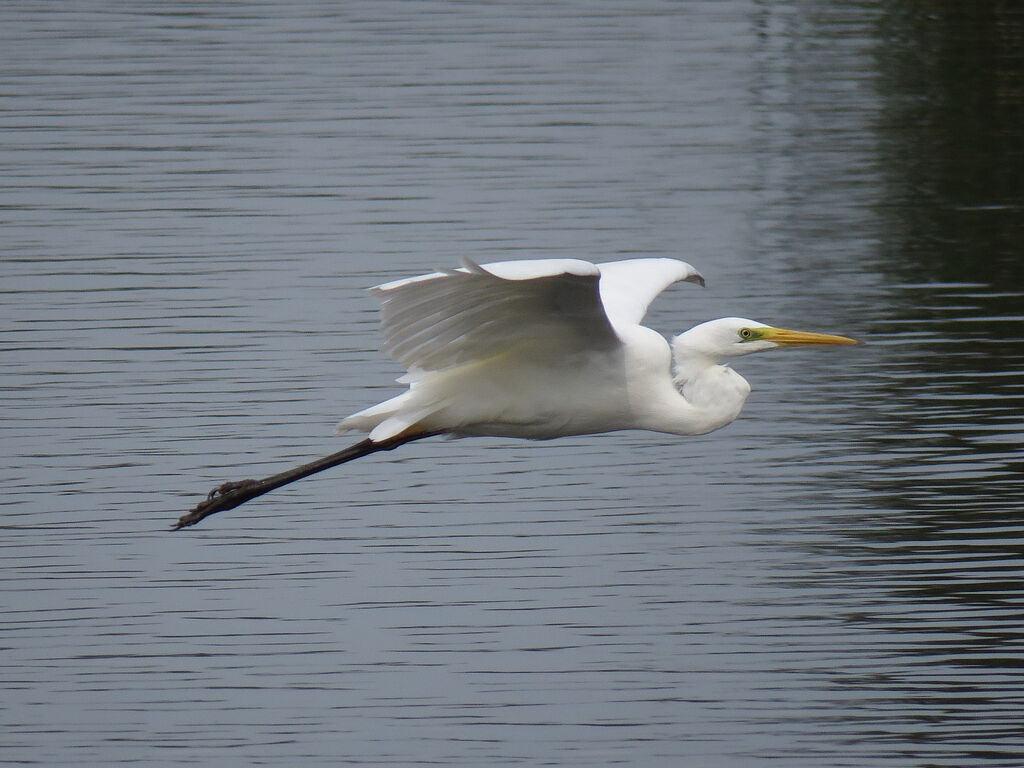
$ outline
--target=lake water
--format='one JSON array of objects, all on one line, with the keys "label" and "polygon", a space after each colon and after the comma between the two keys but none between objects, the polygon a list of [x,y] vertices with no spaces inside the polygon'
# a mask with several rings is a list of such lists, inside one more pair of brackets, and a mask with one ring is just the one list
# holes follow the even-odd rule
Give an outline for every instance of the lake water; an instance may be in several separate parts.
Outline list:
[{"label": "lake water", "polygon": [[[1024,753],[1024,149],[1024,15],[1013,3],[907,2],[646,2],[4,3],[0,10],[0,173],[2,510],[0,762],[7,764],[141,765],[1018,766]],[[375,306],[363,289],[384,280],[456,264],[463,253],[483,262],[508,258],[682,256],[704,271],[709,287],[678,286],[655,302],[648,323],[667,334],[724,314],[862,338],[863,348],[777,352],[738,363],[755,388],[741,420],[705,438],[626,433],[533,444],[508,440],[425,441],[317,476],[174,535],[168,526],[217,482],[275,472],[344,446],[332,429],[338,418],[396,392],[397,367],[380,353]]]}]

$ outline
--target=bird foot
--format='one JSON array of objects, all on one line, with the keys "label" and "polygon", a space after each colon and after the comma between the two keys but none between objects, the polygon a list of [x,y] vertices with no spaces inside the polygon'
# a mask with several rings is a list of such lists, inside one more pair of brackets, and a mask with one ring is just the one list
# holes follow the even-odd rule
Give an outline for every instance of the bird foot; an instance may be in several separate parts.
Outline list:
[{"label": "bird foot", "polygon": [[241,481],[231,481],[224,483],[210,491],[206,498],[198,504],[187,514],[183,516],[172,526],[172,530],[178,530],[182,528],[194,525],[206,517],[219,511],[232,508],[260,493],[244,493],[259,486],[259,481],[249,479]]}]

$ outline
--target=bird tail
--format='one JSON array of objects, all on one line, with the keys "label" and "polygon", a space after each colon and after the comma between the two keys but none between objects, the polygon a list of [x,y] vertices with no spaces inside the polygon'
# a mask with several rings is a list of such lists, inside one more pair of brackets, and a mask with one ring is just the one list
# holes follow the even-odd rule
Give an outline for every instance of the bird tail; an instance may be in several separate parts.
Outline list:
[{"label": "bird tail", "polygon": [[411,430],[422,431],[422,421],[434,412],[435,408],[411,408],[409,393],[408,392],[348,416],[339,423],[336,430],[339,435],[354,430],[368,433],[373,442],[378,443],[394,438]]}]

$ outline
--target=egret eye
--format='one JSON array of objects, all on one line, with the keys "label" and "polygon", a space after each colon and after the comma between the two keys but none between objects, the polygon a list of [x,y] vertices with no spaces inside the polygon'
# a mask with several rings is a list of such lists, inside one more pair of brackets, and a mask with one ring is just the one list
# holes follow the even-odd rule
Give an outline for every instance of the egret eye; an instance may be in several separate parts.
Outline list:
[{"label": "egret eye", "polygon": [[738,333],[740,338],[745,341],[749,341],[755,337],[754,331],[749,328],[742,328]]}]

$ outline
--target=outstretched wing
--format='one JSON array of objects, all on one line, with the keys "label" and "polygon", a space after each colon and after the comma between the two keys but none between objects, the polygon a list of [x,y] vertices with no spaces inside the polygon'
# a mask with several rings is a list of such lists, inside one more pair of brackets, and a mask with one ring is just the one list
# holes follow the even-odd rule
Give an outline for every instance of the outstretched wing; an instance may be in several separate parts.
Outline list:
[{"label": "outstretched wing", "polygon": [[691,282],[704,287],[705,280],[693,266],[685,262],[668,258],[643,258],[598,264],[601,275],[600,294],[605,313],[613,325],[617,327],[640,324],[654,298],[669,286],[678,281]]},{"label": "outstretched wing", "polygon": [[610,351],[620,343],[605,313],[599,288],[600,270],[588,262],[567,259],[501,262],[481,266],[465,259],[463,268],[395,281],[370,289],[382,302],[382,328],[385,338],[384,350],[405,368],[438,371],[512,352],[538,356],[565,356],[586,351]]}]

